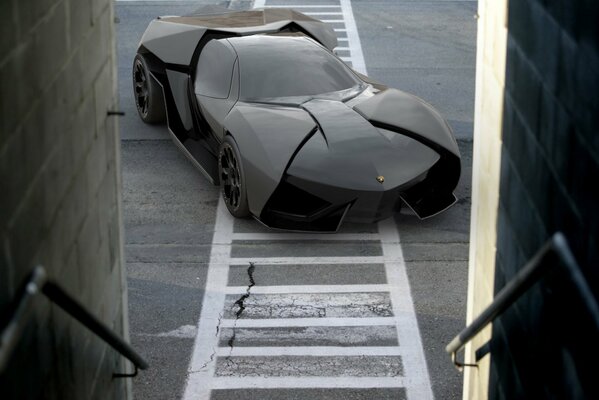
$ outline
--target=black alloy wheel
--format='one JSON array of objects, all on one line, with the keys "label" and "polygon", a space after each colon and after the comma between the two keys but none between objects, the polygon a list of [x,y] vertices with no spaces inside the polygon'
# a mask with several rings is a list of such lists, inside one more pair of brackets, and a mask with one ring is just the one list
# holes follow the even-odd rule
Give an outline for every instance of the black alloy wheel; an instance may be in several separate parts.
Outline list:
[{"label": "black alloy wheel", "polygon": [[134,87],[136,102],[139,112],[142,118],[147,115],[148,111],[148,80],[145,69],[140,60],[135,60],[133,75],[134,83]]},{"label": "black alloy wheel", "polygon": [[133,79],[134,98],[138,112],[142,120],[147,123],[160,123],[165,121],[166,117],[162,89],[158,83],[150,76],[149,69],[146,61],[141,54],[137,54],[134,60],[132,75]]},{"label": "black alloy wheel", "polygon": [[244,172],[241,163],[238,149],[234,140],[229,135],[221,145],[219,155],[219,169],[221,184],[221,190],[224,201],[230,213],[236,217],[246,217],[250,214],[247,202],[247,193],[245,185]]}]

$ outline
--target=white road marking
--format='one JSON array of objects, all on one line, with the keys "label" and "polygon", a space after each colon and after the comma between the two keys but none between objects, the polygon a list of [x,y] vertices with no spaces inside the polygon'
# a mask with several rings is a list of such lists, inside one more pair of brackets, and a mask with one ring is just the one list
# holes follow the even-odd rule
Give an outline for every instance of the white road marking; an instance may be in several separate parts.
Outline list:
[{"label": "white road marking", "polygon": [[339,8],[342,6],[338,5],[270,5],[264,6],[265,0],[255,0],[254,3],[254,8],[294,8],[292,9],[299,8]]},{"label": "white road marking", "polygon": [[264,257],[260,258],[256,257],[242,258],[232,258],[232,262],[236,265],[249,264],[251,261],[257,265],[279,265],[302,264],[344,264],[348,265],[355,264],[381,264],[387,262],[397,261],[398,260],[387,259],[382,256],[367,256],[363,257]]},{"label": "white road marking", "polygon": [[290,240],[299,241],[303,240],[336,241],[379,241],[381,236],[377,233],[339,234],[321,234],[299,233],[288,233],[284,232],[278,233],[269,232],[267,233],[233,233],[233,240],[262,240],[267,241],[278,240],[276,241],[285,240]]},{"label": "white road marking", "polygon": [[286,346],[284,347],[235,347],[232,349],[228,347],[220,347],[217,352],[217,355],[226,357],[231,356],[266,356],[270,357],[279,356],[329,356],[333,357],[338,356],[402,356],[400,348],[396,346],[295,346]]},{"label": "white road marking", "polygon": [[409,383],[406,387],[408,399],[426,400],[433,399],[433,395],[423,348],[412,298],[402,250],[398,230],[392,217],[379,223],[379,231],[383,237],[383,252],[385,256],[398,261],[385,263],[389,287],[393,288],[390,292],[393,309],[397,323],[398,339],[402,349],[402,359],[404,367],[404,373]]},{"label": "white road marking", "polygon": [[347,35],[352,56],[352,65],[355,70],[367,76],[367,73],[360,40],[357,29],[350,0],[339,0],[341,5],[345,23],[347,30]]},{"label": "white road marking", "polygon": [[225,300],[225,293],[223,289],[227,286],[227,282],[231,247],[231,239],[233,231],[233,218],[229,213],[221,197],[218,203],[216,217],[213,240],[206,282],[202,308],[198,325],[198,330],[194,345],[187,383],[183,399],[188,400],[209,399],[211,389],[210,382],[214,374],[214,354],[218,346],[217,328],[222,317],[222,311]]},{"label": "white road marking", "polygon": [[252,388],[360,388],[399,388],[404,387],[409,383],[405,378],[395,376],[393,377],[214,377],[212,384],[212,388],[217,389]]},{"label": "white road marking", "polygon": [[244,328],[273,327],[297,327],[320,326],[332,327],[341,326],[385,326],[396,325],[396,319],[393,317],[358,317],[354,318],[287,318],[265,319],[242,319],[236,320],[223,319],[221,322],[221,328],[233,328],[231,327]]},{"label": "white road marking", "polygon": [[[337,15],[341,16],[344,14],[341,12],[304,12],[305,15],[313,16],[330,15]],[[341,22],[343,22],[342,20]]]},{"label": "white road marking", "polygon": [[[253,286],[251,290],[251,294],[274,294],[307,293],[360,293],[381,292],[385,292],[389,291],[389,286],[386,284],[369,284],[365,285],[291,285],[269,286]],[[246,292],[248,286],[230,286],[226,288],[226,294],[242,294]]]}]

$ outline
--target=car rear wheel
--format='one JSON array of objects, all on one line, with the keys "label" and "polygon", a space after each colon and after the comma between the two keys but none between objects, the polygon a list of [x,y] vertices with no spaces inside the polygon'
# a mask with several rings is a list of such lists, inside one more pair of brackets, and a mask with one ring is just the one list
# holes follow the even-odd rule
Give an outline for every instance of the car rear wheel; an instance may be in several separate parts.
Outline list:
[{"label": "car rear wheel", "polygon": [[239,218],[246,217],[250,215],[247,198],[247,188],[241,157],[235,141],[231,136],[227,135],[220,147],[218,164],[221,187],[221,194],[229,212],[234,216]]},{"label": "car rear wheel", "polygon": [[147,62],[141,54],[137,54],[134,60],[133,67],[133,82],[134,96],[137,110],[142,120],[147,123],[161,123],[166,120],[166,116],[162,89],[155,79],[150,76],[149,70]]}]

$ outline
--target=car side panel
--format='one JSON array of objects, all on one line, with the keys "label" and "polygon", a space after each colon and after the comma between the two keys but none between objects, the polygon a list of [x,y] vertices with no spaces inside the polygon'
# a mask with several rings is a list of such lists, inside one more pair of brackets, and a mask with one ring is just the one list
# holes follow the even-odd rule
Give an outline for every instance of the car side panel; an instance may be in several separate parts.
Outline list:
[{"label": "car side panel", "polygon": [[175,104],[182,124],[185,130],[191,130],[193,126],[191,111],[188,94],[189,76],[188,74],[170,70],[167,69],[166,72],[169,84],[172,91]]},{"label": "car side panel", "polygon": [[316,128],[316,124],[308,114],[301,109],[282,107],[251,105],[247,103],[238,103],[225,119],[225,128],[234,138],[240,150],[247,183],[249,208],[251,213],[256,216],[260,216],[262,210],[267,201],[278,185],[290,161],[297,150],[304,141]]}]

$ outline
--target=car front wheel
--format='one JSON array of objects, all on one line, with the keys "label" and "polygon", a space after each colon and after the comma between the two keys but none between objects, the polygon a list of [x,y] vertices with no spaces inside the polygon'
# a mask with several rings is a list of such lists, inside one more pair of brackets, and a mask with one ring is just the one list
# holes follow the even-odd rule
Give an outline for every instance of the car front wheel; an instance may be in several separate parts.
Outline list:
[{"label": "car front wheel", "polygon": [[247,198],[247,189],[245,177],[240,155],[236,142],[231,136],[227,135],[220,147],[218,163],[221,186],[221,194],[229,212],[234,216],[240,218],[247,217],[250,215]]}]

